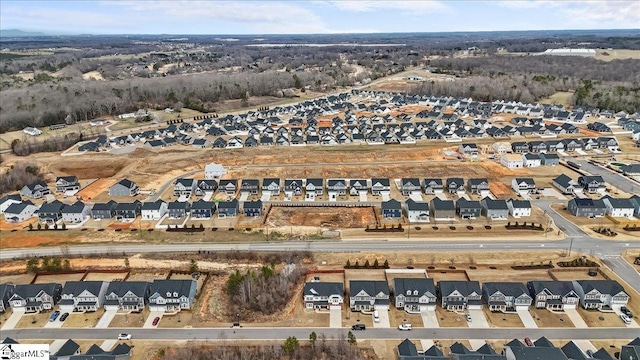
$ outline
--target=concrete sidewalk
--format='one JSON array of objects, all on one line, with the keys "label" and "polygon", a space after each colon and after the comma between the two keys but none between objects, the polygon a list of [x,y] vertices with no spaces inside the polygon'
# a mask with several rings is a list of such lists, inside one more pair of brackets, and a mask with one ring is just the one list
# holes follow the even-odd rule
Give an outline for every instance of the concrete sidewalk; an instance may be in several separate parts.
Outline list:
[{"label": "concrete sidewalk", "polygon": [[96,325],[95,328],[107,328],[117,313],[117,310],[106,310],[105,312]]},{"label": "concrete sidewalk", "polygon": [[517,313],[525,327],[526,328],[538,328],[537,324],[534,319],[529,310],[516,310]]}]

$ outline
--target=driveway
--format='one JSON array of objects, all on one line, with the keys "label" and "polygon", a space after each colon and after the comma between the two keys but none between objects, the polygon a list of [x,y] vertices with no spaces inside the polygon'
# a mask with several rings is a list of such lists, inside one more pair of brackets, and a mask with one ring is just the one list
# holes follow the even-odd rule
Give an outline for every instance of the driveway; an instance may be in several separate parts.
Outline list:
[{"label": "driveway", "polygon": [[525,327],[526,328],[538,328],[538,327],[533,317],[529,311],[530,310],[517,310],[517,313]]},{"label": "driveway", "polygon": [[333,309],[330,309],[330,328],[341,328],[342,326],[342,311],[340,308],[336,309],[331,308]]},{"label": "driveway", "polygon": [[[378,310],[379,316],[379,322],[373,322],[373,327],[376,328],[390,328],[389,311],[388,311],[384,309],[380,309],[382,310]],[[371,316],[373,317],[373,313]]]},{"label": "driveway", "polygon": [[[630,324],[626,324],[626,327],[633,328],[640,328],[640,325],[638,324],[636,315],[634,313],[634,318],[632,319]],[[622,313],[619,306],[614,306],[612,307],[613,311],[618,315],[618,318]],[[623,321],[621,320],[620,320],[621,322]]]},{"label": "driveway", "polygon": [[101,349],[105,351],[110,351],[113,347],[118,341],[117,339],[112,339],[114,340],[104,340],[104,341],[100,346]]},{"label": "driveway", "polygon": [[596,347],[588,340],[574,340],[574,342],[585,354],[588,349],[594,352],[598,351],[597,350]]},{"label": "driveway", "polygon": [[143,328],[156,328],[157,326],[158,325],[154,326],[152,325],[153,321],[156,317],[160,317],[160,321],[158,323],[161,321],[163,314],[164,316],[164,311],[151,311],[143,326]]},{"label": "driveway", "polygon": [[436,311],[435,310],[429,311],[431,310],[427,310],[425,311],[421,311],[420,315],[421,313],[424,328],[438,328],[440,327],[437,319]]},{"label": "driveway", "polygon": [[115,316],[116,316],[117,310],[105,310],[105,312],[96,325],[95,328],[107,328]]},{"label": "driveway", "polygon": [[54,321],[53,322],[49,321],[42,327],[46,328],[61,328],[64,322],[60,321],[60,316],[58,316],[58,318]]},{"label": "driveway", "polygon": [[468,310],[468,312],[471,316],[472,321],[467,323],[469,328],[488,328],[490,327],[488,322],[482,310]]},{"label": "driveway", "polygon": [[10,330],[14,329],[17,324],[20,320],[24,314],[24,312],[17,311],[13,311],[11,315],[6,321],[0,329],[1,330]]},{"label": "driveway", "polygon": [[582,317],[578,312],[577,309],[565,309],[565,312],[572,322],[576,328],[588,328],[588,326]]}]

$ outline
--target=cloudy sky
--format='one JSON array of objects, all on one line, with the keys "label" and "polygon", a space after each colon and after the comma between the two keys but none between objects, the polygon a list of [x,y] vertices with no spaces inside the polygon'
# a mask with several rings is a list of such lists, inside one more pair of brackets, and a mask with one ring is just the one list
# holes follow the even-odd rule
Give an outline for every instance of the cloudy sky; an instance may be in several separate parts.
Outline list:
[{"label": "cloudy sky", "polygon": [[226,1],[160,0],[46,1],[2,0],[0,4],[0,25],[2,29],[36,30],[57,33],[114,34],[277,34],[312,33],[426,32],[585,29],[640,29],[640,1],[576,1],[554,0],[500,1],[437,1],[421,0],[403,1],[399,0],[373,1],[364,0],[308,1]]}]

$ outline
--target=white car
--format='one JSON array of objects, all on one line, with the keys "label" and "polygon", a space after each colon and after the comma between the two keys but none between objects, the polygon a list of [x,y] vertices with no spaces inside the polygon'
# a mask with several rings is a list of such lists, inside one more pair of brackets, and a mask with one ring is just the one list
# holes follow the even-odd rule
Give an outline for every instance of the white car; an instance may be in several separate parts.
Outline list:
[{"label": "white car", "polygon": [[131,334],[122,333],[118,335],[118,340],[131,340],[132,337]]},{"label": "white car", "polygon": [[621,314],[619,315],[622,321],[626,324],[631,324],[631,319],[625,314]]},{"label": "white car", "polygon": [[404,331],[408,331],[412,329],[412,325],[410,324],[402,324],[398,326],[398,329]]}]

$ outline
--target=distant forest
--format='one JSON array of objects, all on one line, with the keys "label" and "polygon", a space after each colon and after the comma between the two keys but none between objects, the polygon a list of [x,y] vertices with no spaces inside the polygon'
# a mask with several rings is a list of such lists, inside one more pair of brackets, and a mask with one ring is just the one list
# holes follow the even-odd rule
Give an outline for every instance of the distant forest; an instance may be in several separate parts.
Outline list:
[{"label": "distant forest", "polygon": [[[0,61],[0,132],[38,126],[89,120],[105,115],[114,115],[143,108],[185,107],[205,112],[215,112],[220,101],[258,96],[292,97],[295,90],[329,91],[347,86],[362,84],[413,67],[427,66],[435,71],[455,75],[455,82],[430,82],[409,90],[420,93],[471,97],[483,101],[499,99],[533,102],[559,91],[575,91],[574,104],[633,112],[640,111],[640,60],[614,60],[605,62],[589,58],[567,57],[497,55],[498,49],[514,52],[539,52],[549,48],[590,46],[596,48],[640,49],[640,32],[628,31],[590,31],[485,33],[266,36],[258,43],[253,36],[239,36],[231,41],[214,37],[190,36],[186,38],[143,36],[122,37],[108,36],[14,38],[0,38],[0,46],[14,52],[3,52]],[[262,43],[298,44],[302,43],[355,44],[348,46],[296,46],[274,47],[246,46]],[[460,52],[471,48],[471,56],[461,58]],[[87,80],[89,72],[103,80]]]}]

